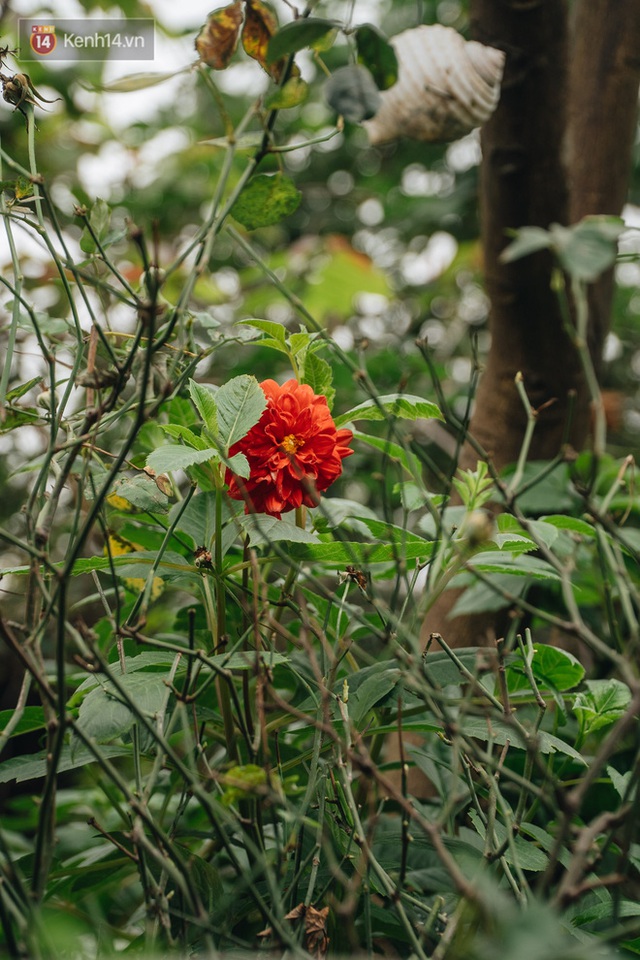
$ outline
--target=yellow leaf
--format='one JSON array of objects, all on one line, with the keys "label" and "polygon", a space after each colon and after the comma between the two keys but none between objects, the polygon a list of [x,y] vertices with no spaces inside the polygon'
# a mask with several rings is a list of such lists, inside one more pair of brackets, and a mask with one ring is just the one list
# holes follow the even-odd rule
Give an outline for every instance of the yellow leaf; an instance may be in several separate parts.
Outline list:
[{"label": "yellow leaf", "polygon": [[[117,556],[144,549],[141,545],[129,541],[115,533],[111,533],[108,539],[108,551],[106,547],[104,553],[113,556]],[[126,588],[135,593],[140,593],[144,590],[146,581],[141,578],[123,578]],[[153,580],[150,597],[151,601],[156,600],[162,593],[164,589],[164,581],[159,577],[155,577]],[[128,504],[128,500],[123,502]]]},{"label": "yellow leaf", "polygon": [[286,60],[283,58],[274,63],[267,63],[267,49],[269,41],[278,28],[277,18],[261,0],[246,0],[245,17],[245,22],[242,32],[242,41],[245,52],[259,63],[266,72],[276,81],[280,79]]}]

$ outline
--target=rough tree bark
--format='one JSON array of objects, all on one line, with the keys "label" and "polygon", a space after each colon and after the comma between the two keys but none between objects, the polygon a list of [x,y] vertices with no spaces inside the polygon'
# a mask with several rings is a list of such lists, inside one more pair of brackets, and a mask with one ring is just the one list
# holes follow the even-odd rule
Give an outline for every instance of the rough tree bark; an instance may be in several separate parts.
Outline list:
[{"label": "rough tree bark", "polygon": [[[626,196],[637,116],[637,99],[640,80],[640,3],[636,0],[576,0],[570,17],[566,0],[471,0],[471,23],[473,38],[504,50],[507,56],[500,106],[482,132],[483,157],[480,196],[486,289],[490,298],[491,346],[478,390],[470,431],[491,457],[498,469],[518,459],[525,427],[525,413],[513,381],[519,370],[534,409],[555,397],[555,402],[540,412],[529,458],[550,459],[559,453],[572,407],[568,441],[577,450],[587,445],[590,423],[589,399],[577,355],[563,328],[556,296],[550,288],[552,261],[544,252],[507,265],[499,257],[509,240],[506,230],[523,226],[574,222],[588,214],[620,212]],[[439,632],[455,646],[489,642],[497,626],[489,615],[447,619],[454,598],[448,593],[436,604],[425,622],[424,633]],[[613,275],[607,274],[591,290],[590,345],[598,368],[610,319]],[[470,445],[464,445],[461,465],[472,467],[478,458]]]}]

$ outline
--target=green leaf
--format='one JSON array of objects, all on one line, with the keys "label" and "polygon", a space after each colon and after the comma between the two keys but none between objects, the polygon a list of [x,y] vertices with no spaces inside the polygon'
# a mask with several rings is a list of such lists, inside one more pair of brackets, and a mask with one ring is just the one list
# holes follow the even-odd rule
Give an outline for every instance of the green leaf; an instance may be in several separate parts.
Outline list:
[{"label": "green leaf", "polygon": [[362,66],[356,65],[348,65],[340,68],[333,72],[325,86],[325,97],[331,108],[348,121],[358,123],[373,117],[380,107],[381,99],[375,80],[369,70]]},{"label": "green leaf", "polygon": [[94,232],[101,241],[106,234],[111,220],[111,211],[109,206],[103,199],[97,198],[93,205],[89,217],[89,221]]},{"label": "green leaf", "polygon": [[242,453],[238,452],[233,456],[224,460],[226,466],[237,476],[246,479],[250,476],[251,470],[247,457]]},{"label": "green leaf", "polygon": [[[21,716],[11,735],[15,736],[36,730],[42,729],[47,725],[42,707],[34,706],[29,706],[24,708]],[[15,715],[15,709],[0,711],[0,733],[4,732],[8,724]]]},{"label": "green leaf", "polygon": [[428,551],[431,547],[431,541],[414,533],[408,531],[406,528],[376,519],[372,520],[364,517],[360,520],[375,538],[385,543],[398,545],[402,551],[407,543],[412,543],[421,545],[422,549]]},{"label": "green leaf", "polygon": [[[107,681],[87,694],[81,705],[77,721],[84,734],[100,742],[109,742],[128,733],[136,720],[136,716],[127,703],[123,700],[111,681]],[[166,702],[169,691],[165,681],[167,674],[139,673],[124,673],[118,680],[119,686],[123,688],[123,693],[140,713],[152,716],[162,709]]]},{"label": "green leaf", "polygon": [[406,394],[390,394],[365,401],[357,406],[335,418],[336,427],[349,422],[362,420],[373,421],[387,420],[392,417],[397,417],[410,420],[424,419],[444,419],[437,405],[432,402],[419,397]]},{"label": "green leaf", "polygon": [[468,562],[470,567],[475,568],[484,573],[496,574],[497,573],[527,577],[539,580],[552,580],[557,581],[561,578],[550,564],[543,560],[523,554],[519,555],[510,554],[497,561],[494,553],[484,551],[471,557]]},{"label": "green leaf", "polygon": [[260,319],[251,318],[238,321],[238,325],[246,325],[261,331],[267,334],[284,346],[286,338],[286,328],[278,322]]},{"label": "green leaf", "polygon": [[287,55],[293,54],[302,49],[312,45],[340,26],[337,21],[311,17],[302,17],[282,26],[271,38],[268,45],[267,61],[272,63]]},{"label": "green leaf", "polygon": [[42,377],[35,377],[22,384],[11,389],[7,392],[5,397],[6,403],[11,403],[23,396],[36,385],[40,385],[42,382]]},{"label": "green leaf", "polygon": [[604,727],[612,725],[625,715],[631,700],[631,692],[628,686],[615,678],[603,680],[588,680],[585,685],[587,689],[576,696],[572,708],[580,723],[582,736],[586,737]]},{"label": "green leaf", "polygon": [[500,591],[504,590],[513,597],[519,597],[526,591],[529,585],[525,579],[517,576],[494,574],[491,579],[491,584],[486,584],[480,581],[475,581],[466,586],[456,601],[447,618],[451,619],[463,615],[495,611],[503,609],[512,605],[513,601],[504,597]]},{"label": "green leaf", "polygon": [[[538,872],[545,870],[548,863],[548,857],[535,844],[523,837],[512,834],[511,845],[506,846],[503,855],[507,863],[518,866],[523,870]],[[493,830],[495,835],[492,839],[492,848],[502,848],[506,841],[508,836],[506,827],[497,820],[493,820]],[[480,836],[486,840],[486,826],[477,811],[473,809],[469,811],[469,818]]]},{"label": "green leaf", "polygon": [[555,250],[562,266],[569,274],[582,281],[593,282],[607,269],[615,263],[618,246],[617,241],[625,226],[622,218],[606,216],[588,216],[578,223],[568,228],[553,223],[550,232]]},{"label": "green leaf", "polygon": [[201,437],[196,434],[189,428],[181,424],[169,423],[171,424],[161,424],[160,429],[167,435],[174,439],[181,439],[189,446],[198,450],[204,450],[209,448],[208,443]]},{"label": "green leaf", "polygon": [[168,498],[159,488],[153,478],[143,472],[132,477],[122,477],[115,482],[109,495],[109,502],[112,502],[110,498],[115,496],[124,498],[132,505],[142,512],[163,513],[168,512],[170,504]]},{"label": "green leaf", "polygon": [[[358,431],[354,429],[354,438],[378,450],[390,460],[401,464],[409,475],[415,478],[421,476],[422,469],[418,458],[410,451],[406,450],[400,445],[385,438],[377,437]],[[416,488],[414,498],[419,507],[423,508],[427,499],[427,493],[419,488],[414,484]]]},{"label": "green leaf", "polygon": [[[387,544],[368,544],[360,542],[342,542],[310,544],[292,544],[290,552],[295,559],[302,560],[312,560],[335,564],[353,564],[359,567],[364,568],[375,563],[384,563],[397,562],[398,554],[398,547]],[[419,540],[406,542],[403,547],[403,560],[413,560],[419,558],[425,560],[431,556],[434,548],[433,542]]]},{"label": "green leaf", "polygon": [[[15,781],[19,783],[44,777],[47,772],[48,751],[42,751],[36,754],[11,758],[0,763],[0,783]],[[79,768],[93,762],[97,762],[94,753],[84,746],[78,746],[72,750],[69,745],[64,745],[57,766],[58,774]],[[124,746],[112,746],[100,749],[100,755],[106,759],[131,755],[131,749]]]},{"label": "green leaf", "polygon": [[246,436],[249,431],[259,420],[266,406],[266,397],[255,377],[250,375],[241,375],[230,380],[218,389],[216,396],[219,438],[222,445],[227,449]]},{"label": "green leaf", "polygon": [[291,77],[281,88],[277,88],[271,95],[266,98],[265,105],[268,109],[288,109],[300,105],[307,99],[309,91],[308,85],[305,81],[298,77]]},{"label": "green leaf", "polygon": [[[144,670],[161,670],[164,676],[176,659],[177,654],[172,651],[158,651],[154,650],[133,656],[125,657],[125,676]],[[103,686],[107,678],[102,674],[89,674],[76,689],[67,703],[67,707],[71,709],[79,705],[90,691]],[[122,676],[119,660],[110,664],[108,669],[112,670],[118,677]]]},{"label": "green leaf", "polygon": [[138,73],[128,75],[109,82],[104,84],[97,84],[85,85],[89,89],[104,92],[129,92],[147,89],[160,84],[175,77],[179,73],[184,71],[174,71],[160,72]]},{"label": "green leaf", "polygon": [[[536,643],[533,648],[534,654],[531,663],[531,669],[534,677],[541,691],[550,690],[566,691],[575,688],[584,678],[585,670],[577,658],[568,652],[546,644]],[[528,683],[525,676],[522,654],[519,649],[514,655],[514,659],[507,668],[507,681],[510,690],[524,689],[522,682],[515,679],[515,675],[519,678],[525,678],[524,683],[527,688]],[[513,686],[510,680],[515,680]]]},{"label": "green leaf", "polygon": [[306,357],[304,367],[304,375],[302,378],[302,382],[310,386],[316,395],[322,395],[326,397],[329,408],[331,408],[336,392],[332,385],[333,379],[333,372],[329,363],[325,360],[314,353],[309,353]]},{"label": "green leaf", "polygon": [[202,451],[181,445],[164,445],[153,451],[148,457],[146,462],[148,467],[152,469],[157,473],[167,473],[177,470],[184,470],[194,465],[204,463],[219,456],[218,450],[214,448],[206,448]]},{"label": "green leaf", "polygon": [[500,255],[500,260],[505,263],[510,263],[541,250],[550,248],[551,244],[551,237],[548,231],[540,227],[522,227],[517,231],[515,240],[504,249]]},{"label": "green leaf", "polygon": [[218,431],[217,416],[217,405],[214,391],[208,386],[199,384],[193,380],[189,380],[189,392],[192,400],[204,424],[205,428],[213,437],[217,436]]},{"label": "green leaf", "polygon": [[373,77],[378,88],[382,90],[386,90],[395,84],[398,78],[398,61],[394,48],[377,28],[370,24],[364,24],[355,31],[358,61],[368,69]]},{"label": "green leaf", "polygon": [[623,775],[609,764],[606,769],[613,786],[620,797],[621,801],[628,800],[635,792],[635,783],[633,790],[629,791],[629,787],[631,783],[633,775],[633,770],[627,770]]},{"label": "green leaf", "polygon": [[10,432],[15,429],[26,424],[33,424],[42,420],[41,413],[34,408],[30,408],[18,409],[9,407],[5,409],[5,419],[0,421],[0,435]]},{"label": "green leaf", "polygon": [[[353,692],[349,689],[348,713],[350,719],[358,729],[370,711],[393,691],[402,680],[401,670],[391,663],[383,669],[376,670],[366,677]],[[353,678],[349,677],[349,687],[351,688]]]},{"label": "green leaf", "polygon": [[231,211],[233,217],[249,231],[275,224],[295,211],[299,205],[302,195],[290,178],[279,173],[274,175],[264,174],[255,175],[249,182],[234,204]]},{"label": "green leaf", "polygon": [[290,658],[283,654],[266,650],[262,650],[257,653],[254,651],[242,651],[230,654],[221,654],[209,658],[209,662],[222,669],[233,671],[246,671],[255,669],[257,660],[262,664],[268,667],[273,667],[280,664],[284,664],[289,662]]},{"label": "green leaf", "polygon": [[275,541],[287,541],[291,543],[312,544],[318,543],[319,539],[317,534],[302,529],[287,519],[281,519],[259,514],[250,514],[238,517],[238,522],[244,531],[249,537],[252,546],[263,546]]},{"label": "green leaf", "polygon": [[592,538],[596,537],[596,529],[589,523],[581,519],[564,515],[549,515],[540,517],[540,521],[560,529],[575,533],[583,537]]},{"label": "green leaf", "polygon": [[[208,491],[195,494],[181,515],[177,528],[180,533],[185,534],[191,538],[195,546],[202,545],[209,546],[213,540],[216,524],[216,495],[214,491]],[[182,503],[177,503],[172,506],[168,517],[171,524],[181,509]],[[228,504],[223,501],[223,523],[230,517]]]},{"label": "green leaf", "polygon": [[515,726],[500,720],[492,715],[490,722],[480,717],[466,716],[460,721],[461,732],[466,736],[470,736],[482,740],[491,740],[501,746],[508,742],[512,748],[521,749],[528,749],[531,745],[544,754],[550,754],[561,753],[586,766],[587,762],[577,750],[559,738],[544,731],[531,732],[529,739],[525,738]]}]

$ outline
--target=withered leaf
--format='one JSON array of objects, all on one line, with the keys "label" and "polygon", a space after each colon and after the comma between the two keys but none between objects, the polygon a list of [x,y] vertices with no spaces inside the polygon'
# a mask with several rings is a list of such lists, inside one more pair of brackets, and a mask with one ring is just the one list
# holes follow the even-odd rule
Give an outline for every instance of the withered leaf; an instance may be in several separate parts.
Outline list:
[{"label": "withered leaf", "polygon": [[278,30],[277,18],[262,0],[246,0],[245,13],[245,22],[242,32],[242,41],[245,52],[259,63],[264,70],[277,82],[280,78],[286,62],[286,58],[282,58],[274,63],[267,62],[267,50],[270,39]]},{"label": "withered leaf", "polygon": [[283,919],[288,920],[304,919],[305,939],[305,946],[309,953],[317,960],[324,960],[329,944],[329,938],[326,930],[329,911],[329,907],[325,907],[320,910],[310,906],[300,903],[289,912]]},{"label": "withered leaf", "polygon": [[195,41],[196,49],[202,61],[212,68],[218,70],[226,69],[237,46],[243,17],[243,7],[242,0],[237,0],[227,7],[216,10],[211,13]]}]

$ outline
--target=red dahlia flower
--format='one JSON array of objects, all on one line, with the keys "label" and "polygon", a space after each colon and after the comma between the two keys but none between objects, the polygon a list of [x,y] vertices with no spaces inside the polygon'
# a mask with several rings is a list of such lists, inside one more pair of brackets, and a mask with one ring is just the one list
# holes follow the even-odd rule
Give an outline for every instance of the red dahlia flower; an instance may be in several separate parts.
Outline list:
[{"label": "red dahlia flower", "polygon": [[319,493],[327,489],[342,473],[342,460],[354,452],[348,447],[353,435],[348,429],[337,429],[329,411],[325,395],[315,395],[311,387],[291,379],[281,386],[269,378],[260,385],[267,399],[267,405],[259,421],[244,438],[230,447],[230,457],[240,452],[246,455],[250,468],[249,479],[241,479],[227,469],[225,478],[231,499],[245,500],[247,512],[264,513],[279,518],[281,513],[304,505],[313,507],[319,503]]}]

